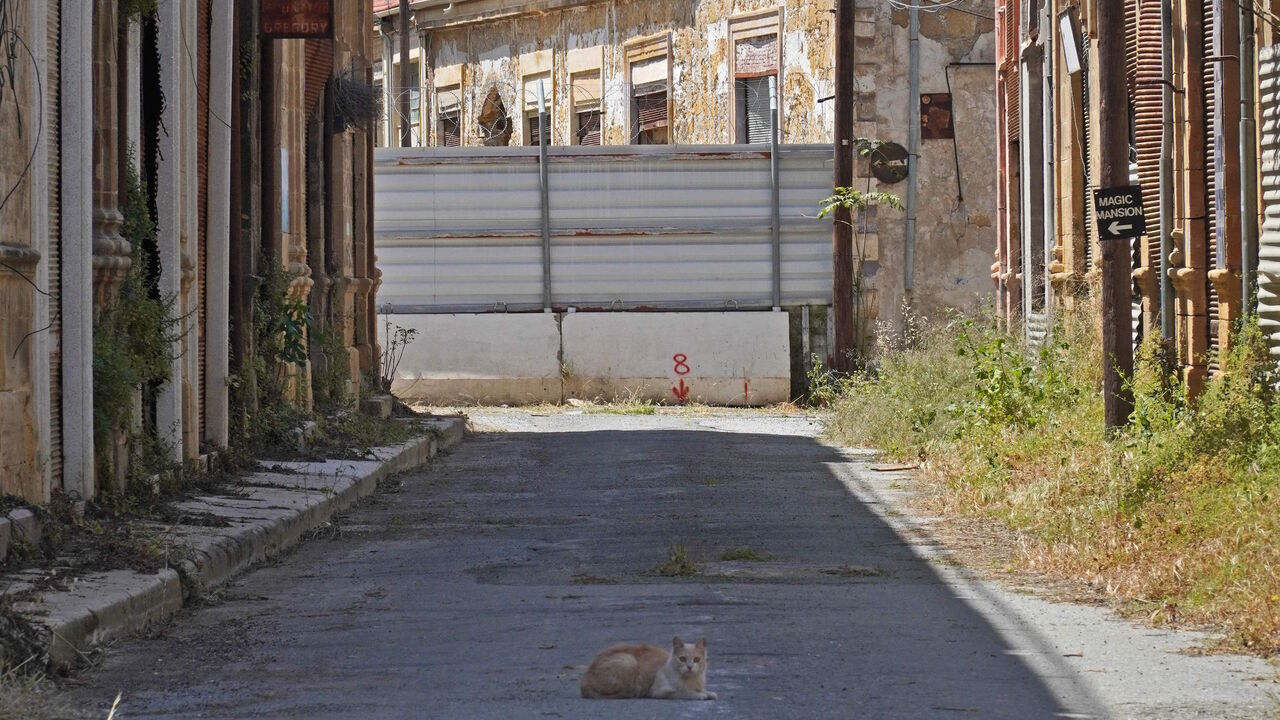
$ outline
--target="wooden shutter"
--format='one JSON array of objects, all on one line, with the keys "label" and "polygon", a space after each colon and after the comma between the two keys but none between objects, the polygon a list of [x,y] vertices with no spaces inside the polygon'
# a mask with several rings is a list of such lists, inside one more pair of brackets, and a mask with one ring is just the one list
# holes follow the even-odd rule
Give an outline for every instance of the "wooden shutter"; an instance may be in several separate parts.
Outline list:
[{"label": "wooden shutter", "polygon": [[528,145],[535,146],[540,145],[544,139],[550,146],[550,124],[551,122],[549,114],[546,120],[546,124],[541,128],[541,132],[539,132],[539,117],[537,113],[527,117],[526,139]]},{"label": "wooden shutter", "polygon": [[443,113],[439,116],[438,128],[439,144],[445,147],[457,147],[461,145],[460,115],[455,109],[455,111]]},{"label": "wooden shutter", "polygon": [[1093,200],[1094,194],[1094,175],[1091,165],[1096,139],[1091,108],[1092,85],[1091,76],[1092,69],[1091,39],[1085,36],[1082,46],[1083,68],[1081,74],[1081,111],[1084,194],[1082,198],[1085,223],[1085,237],[1082,274],[1092,271],[1094,256],[1094,245],[1098,241],[1096,229],[1096,211]]},{"label": "wooden shutter", "polygon": [[[1010,141],[1016,141],[1020,140],[1021,126],[1020,99],[1020,83],[1019,64],[1014,61],[1006,71],[1006,108],[1007,116],[1006,120],[1007,134]],[[1015,158],[1012,163],[1018,163]]]},{"label": "wooden shutter", "polygon": [[[1203,122],[1206,218],[1206,270],[1217,268],[1219,260],[1217,249],[1219,239],[1225,230],[1222,220],[1222,207],[1218,195],[1225,189],[1220,186],[1218,174],[1222,171],[1222,159],[1215,146],[1221,138],[1223,117],[1220,111],[1223,98],[1220,85],[1223,81],[1221,61],[1208,61],[1202,65],[1204,112]],[[1221,0],[1205,0],[1202,5],[1202,58],[1221,57],[1221,20],[1215,17],[1215,12],[1222,13]],[[1219,327],[1218,319],[1220,300],[1213,282],[1206,282],[1209,357],[1208,361],[1210,373],[1218,370],[1217,352],[1220,348]]]},{"label": "wooden shutter", "polygon": [[749,144],[768,144],[771,139],[771,114],[769,100],[769,77],[742,78],[737,81],[739,106],[743,113],[742,134],[741,142]]},{"label": "wooden shutter", "polygon": [[642,95],[637,95],[635,99],[637,124],[640,131],[644,131],[668,126],[667,95],[665,87],[660,91]]},{"label": "wooden shutter", "polygon": [[601,146],[601,112],[597,110],[577,112],[578,127],[577,132],[578,144],[586,146]]}]

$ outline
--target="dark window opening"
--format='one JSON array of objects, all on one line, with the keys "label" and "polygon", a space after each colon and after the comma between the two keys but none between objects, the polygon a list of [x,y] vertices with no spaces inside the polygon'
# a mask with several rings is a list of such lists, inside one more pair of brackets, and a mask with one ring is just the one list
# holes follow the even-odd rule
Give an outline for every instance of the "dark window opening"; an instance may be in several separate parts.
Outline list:
[{"label": "dark window opening", "polygon": [[633,135],[635,144],[667,144],[669,140],[668,94],[665,81],[636,87],[633,99]]},{"label": "dark window opening", "polygon": [[768,144],[771,139],[772,113],[770,108],[769,89],[770,76],[738,78],[735,82],[737,106],[737,142],[748,144]]},{"label": "dark window opening", "polygon": [[577,127],[575,133],[577,145],[594,146],[601,146],[601,110],[589,110],[576,113]]},{"label": "dark window opening", "polygon": [[439,145],[445,147],[457,147],[461,145],[461,136],[460,113],[456,111],[441,113],[438,118],[437,129]]},{"label": "dark window opening", "polygon": [[527,122],[525,136],[527,145],[536,146],[544,143],[551,146],[550,127],[550,118],[547,116],[540,129],[540,117],[538,113],[533,113],[527,117]]}]

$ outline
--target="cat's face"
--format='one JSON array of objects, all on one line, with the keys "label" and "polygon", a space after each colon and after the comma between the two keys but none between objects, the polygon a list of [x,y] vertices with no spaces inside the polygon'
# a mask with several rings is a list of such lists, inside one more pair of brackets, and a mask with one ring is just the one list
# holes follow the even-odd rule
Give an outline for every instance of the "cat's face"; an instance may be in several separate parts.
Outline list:
[{"label": "cat's face", "polygon": [[686,677],[699,674],[705,671],[707,660],[707,642],[705,638],[701,638],[694,644],[683,643],[679,637],[674,637],[673,642],[671,662],[682,675]]}]

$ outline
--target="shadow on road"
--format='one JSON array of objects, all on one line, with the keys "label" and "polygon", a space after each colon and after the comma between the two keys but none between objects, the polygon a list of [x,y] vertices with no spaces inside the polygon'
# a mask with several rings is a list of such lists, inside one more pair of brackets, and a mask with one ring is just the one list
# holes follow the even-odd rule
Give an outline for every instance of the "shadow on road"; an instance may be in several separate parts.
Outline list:
[{"label": "shadow on road", "polygon": [[[477,433],[428,473],[410,475],[343,519],[340,531],[242,579],[221,604],[198,612],[160,638],[130,643],[89,676],[80,695],[98,700],[125,689],[127,717],[240,717],[639,718],[717,715],[735,718],[1013,718],[1090,717],[1087,697],[1058,698],[1015,648],[1027,645],[1017,620],[990,621],[971,607],[972,587],[951,584],[844,484],[851,459],[807,436],[652,428],[663,420],[649,418],[626,430]],[[710,638],[710,686],[721,698],[711,703],[593,702],[577,698],[577,677],[593,653],[611,642],[637,640],[663,644],[676,634]],[[673,544],[682,545],[700,567],[687,578],[654,574]]]}]

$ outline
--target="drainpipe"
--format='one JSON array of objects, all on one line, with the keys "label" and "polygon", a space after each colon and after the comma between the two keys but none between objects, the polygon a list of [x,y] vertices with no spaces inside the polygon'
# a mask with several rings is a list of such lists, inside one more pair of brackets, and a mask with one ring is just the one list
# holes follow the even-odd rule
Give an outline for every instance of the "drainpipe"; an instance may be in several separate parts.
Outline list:
[{"label": "drainpipe", "polygon": [[772,309],[776,312],[781,310],[780,195],[779,161],[779,143],[777,77],[771,75],[768,79],[769,89],[771,137],[770,142],[770,152],[772,231]]},{"label": "drainpipe", "polygon": [[547,129],[547,113],[544,82],[539,80],[537,88],[538,113],[539,175],[543,261],[543,298],[544,312],[552,312],[551,263],[551,245],[547,156],[550,134]]},{"label": "drainpipe", "polygon": [[1053,104],[1054,88],[1053,62],[1055,45],[1053,37],[1054,27],[1047,10],[1041,18],[1043,55],[1042,114],[1048,121],[1043,123],[1043,145],[1044,149],[1043,178],[1044,195],[1043,252],[1042,260],[1044,269],[1042,288],[1038,289],[1045,298],[1045,314],[1050,317],[1053,311],[1051,270],[1054,260],[1054,250],[1058,243],[1055,210],[1055,190],[1056,163],[1054,125],[1053,119],[1055,115]]},{"label": "drainpipe", "polygon": [[1173,226],[1173,206],[1174,198],[1172,158],[1173,154],[1172,41],[1172,5],[1166,1],[1161,3],[1162,122],[1161,155],[1159,166],[1159,232],[1160,260],[1159,264],[1161,337],[1166,344],[1172,343],[1174,336],[1174,295],[1172,286],[1170,256],[1173,250],[1172,236]]},{"label": "drainpipe", "polygon": [[1256,306],[1256,283],[1258,244],[1258,204],[1257,189],[1258,177],[1255,120],[1256,60],[1253,8],[1241,4],[1239,8],[1240,24],[1240,88],[1241,106],[1240,121],[1242,216],[1242,312],[1246,314],[1254,311]]},{"label": "drainpipe", "polygon": [[918,171],[918,157],[920,122],[919,87],[920,83],[919,56],[919,11],[917,6],[913,4],[909,12],[909,91],[908,184],[906,206],[904,258],[904,293],[906,302],[910,305],[913,288],[914,262],[916,232],[916,214]]}]

